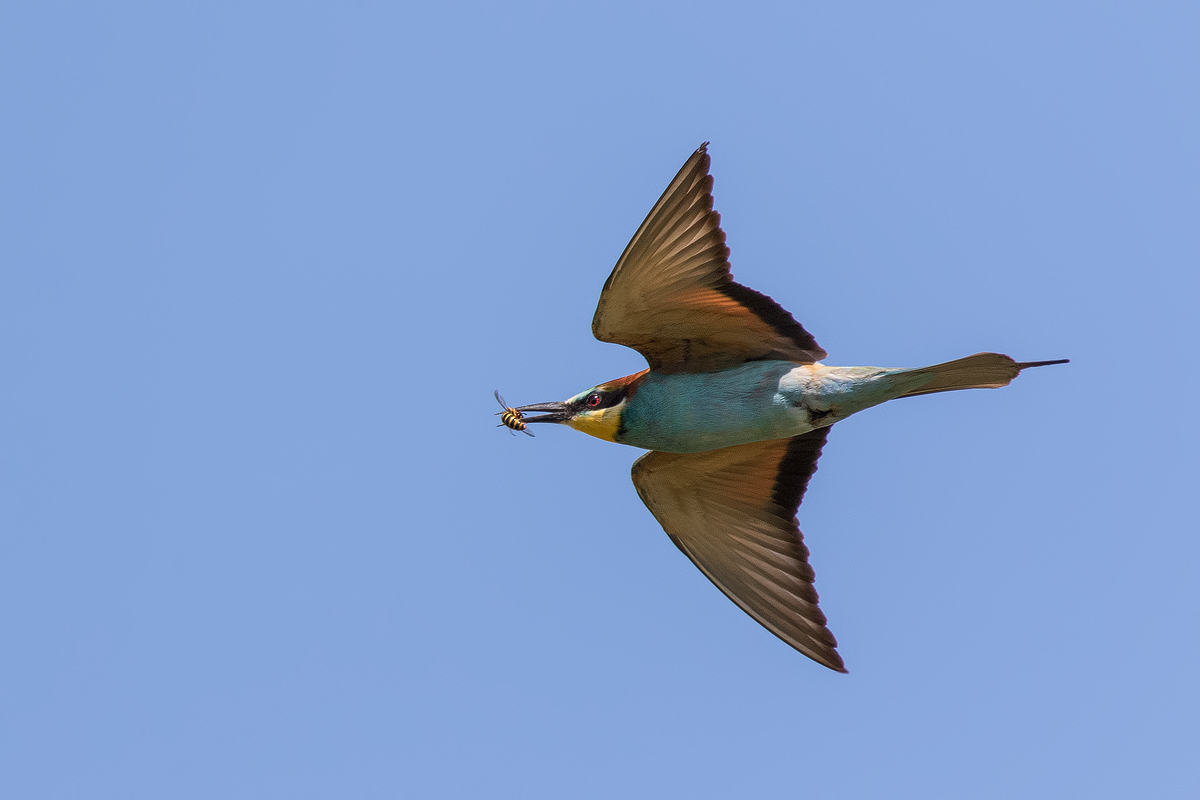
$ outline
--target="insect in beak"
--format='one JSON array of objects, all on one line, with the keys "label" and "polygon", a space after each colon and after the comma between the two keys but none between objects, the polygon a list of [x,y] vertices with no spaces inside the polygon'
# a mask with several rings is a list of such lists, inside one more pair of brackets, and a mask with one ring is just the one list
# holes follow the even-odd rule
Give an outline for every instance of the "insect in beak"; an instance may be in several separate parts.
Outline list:
[{"label": "insect in beak", "polygon": [[514,408],[508,406],[496,389],[494,393],[497,400],[504,410],[496,413],[501,416],[501,425],[509,428],[514,436],[516,431],[521,431],[532,437],[535,435],[526,428],[526,424],[523,418],[522,412]]}]

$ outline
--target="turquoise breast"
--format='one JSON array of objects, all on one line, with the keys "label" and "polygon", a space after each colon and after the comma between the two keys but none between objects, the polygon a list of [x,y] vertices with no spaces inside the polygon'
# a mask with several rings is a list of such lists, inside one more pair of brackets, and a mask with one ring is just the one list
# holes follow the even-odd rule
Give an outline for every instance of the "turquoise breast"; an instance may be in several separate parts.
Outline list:
[{"label": "turquoise breast", "polygon": [[857,411],[898,396],[913,387],[911,381],[904,380],[899,369],[868,367],[827,367],[819,364],[801,365],[786,361],[755,361],[721,372],[660,374],[651,371],[638,386],[623,411],[617,441],[638,447],[669,452],[698,452],[757,441],[790,437],[836,422]]}]

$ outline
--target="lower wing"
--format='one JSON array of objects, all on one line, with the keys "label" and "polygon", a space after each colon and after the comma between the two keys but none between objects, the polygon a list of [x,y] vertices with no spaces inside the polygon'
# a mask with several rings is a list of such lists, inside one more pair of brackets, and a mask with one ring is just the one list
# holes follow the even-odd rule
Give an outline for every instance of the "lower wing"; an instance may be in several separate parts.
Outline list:
[{"label": "lower wing", "polygon": [[650,452],[636,461],[631,474],[639,495],[675,543],[719,589],[758,622],[801,653],[834,670],[846,672],[834,637],[827,627],[813,584],[814,575],[795,515],[829,432],[828,426],[788,439],[770,440],[699,453]]}]

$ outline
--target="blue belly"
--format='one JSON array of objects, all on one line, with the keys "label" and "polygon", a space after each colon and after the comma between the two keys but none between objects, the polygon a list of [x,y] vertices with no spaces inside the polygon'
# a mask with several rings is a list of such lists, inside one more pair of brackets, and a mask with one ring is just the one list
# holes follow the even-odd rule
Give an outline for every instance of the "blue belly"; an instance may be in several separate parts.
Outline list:
[{"label": "blue belly", "polygon": [[903,370],[869,367],[829,367],[782,361],[757,361],[716,373],[679,373],[667,375],[650,372],[640,384],[623,412],[619,442],[643,448],[671,452],[699,452],[756,441],[792,437],[833,423],[857,411],[898,396],[914,387],[899,374]]}]

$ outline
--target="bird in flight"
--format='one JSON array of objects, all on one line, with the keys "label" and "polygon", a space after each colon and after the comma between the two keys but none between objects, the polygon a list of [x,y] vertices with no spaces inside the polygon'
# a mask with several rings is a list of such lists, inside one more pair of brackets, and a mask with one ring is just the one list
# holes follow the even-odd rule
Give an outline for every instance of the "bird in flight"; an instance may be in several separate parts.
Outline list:
[{"label": "bird in flight", "polygon": [[1004,354],[982,353],[924,368],[834,367],[820,363],[828,353],[772,298],[733,281],[723,229],[714,207],[707,142],[691,155],[633,236],[604,285],[591,327],[597,339],[633,347],[647,359],[648,369],[592,387],[565,401],[530,404],[505,411],[518,424],[561,423],[595,437],[650,450],[633,464],[632,479],[640,497],[679,549],[733,602],[788,645],[830,669],[846,672],[814,587],[814,576],[795,516],[832,425],[863,409],[897,398],[954,390],[1004,387],[1024,369],[1068,361],[1018,362]]}]

